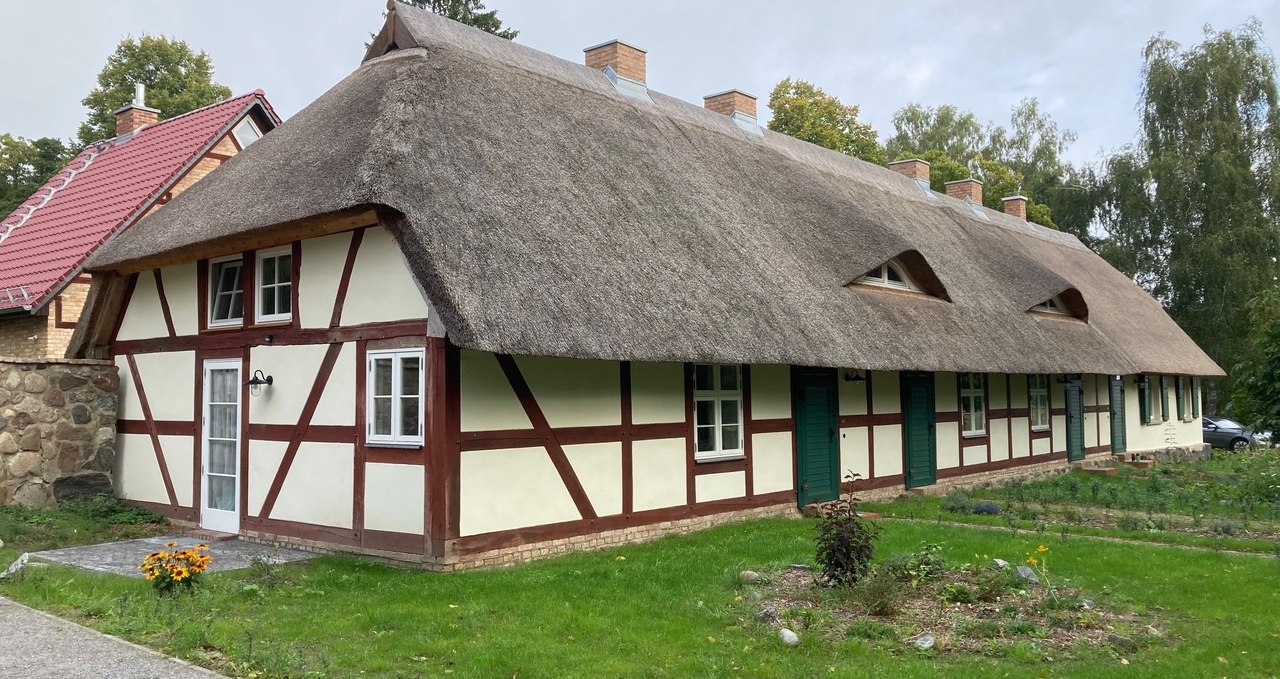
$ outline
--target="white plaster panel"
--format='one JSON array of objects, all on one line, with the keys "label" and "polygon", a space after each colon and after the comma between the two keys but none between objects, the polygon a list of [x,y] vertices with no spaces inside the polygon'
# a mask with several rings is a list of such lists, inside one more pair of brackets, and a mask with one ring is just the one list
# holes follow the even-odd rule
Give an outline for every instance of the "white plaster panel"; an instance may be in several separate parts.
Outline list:
[{"label": "white plaster panel", "polygon": [[881,372],[877,371],[869,374],[872,384],[872,403],[875,414],[889,414],[901,412],[900,387],[899,374],[895,372]]},{"label": "white plaster panel", "polygon": [[840,437],[840,471],[841,479],[851,471],[860,475],[862,479],[870,478],[871,472],[868,450],[869,432],[867,427],[841,428]]},{"label": "white plaster panel", "polygon": [[193,421],[195,405],[193,401],[195,373],[195,351],[135,354],[134,358],[153,418],[158,420]]},{"label": "white plaster panel", "polygon": [[[944,469],[958,467],[960,458],[959,429],[959,423],[953,422],[940,422],[936,424],[937,456],[937,469]],[[880,447],[877,443],[877,454]]]},{"label": "white plaster panel", "polygon": [[299,423],[304,406],[316,379],[319,368],[328,349],[328,344],[303,345],[256,346],[251,349],[249,366],[245,367],[245,380],[258,369],[273,377],[273,385],[263,388],[259,396],[249,398],[250,423],[283,424],[295,425]]},{"label": "white plaster panel", "polygon": [[753,493],[758,494],[790,490],[794,487],[794,466],[792,450],[792,432],[769,432],[752,435],[752,457]]},{"label": "white plaster panel", "polygon": [[839,415],[863,415],[867,413],[867,386],[865,381],[846,381],[843,377],[843,370],[838,381],[839,409]]},{"label": "white plaster panel", "polygon": [[881,425],[873,427],[874,447],[874,477],[879,478],[902,474],[903,452],[903,443],[900,425]]},{"label": "white plaster panel", "polygon": [[1046,455],[1050,453],[1050,441],[1048,438],[1032,439],[1032,455]]},{"label": "white plaster panel", "polygon": [[148,339],[168,336],[168,329],[165,323],[153,273],[148,270],[138,274],[132,295],[129,300],[116,339],[123,340]]},{"label": "white plaster panel", "polygon": [[631,366],[632,410],[632,420],[634,424],[646,424],[684,422],[685,418],[684,385],[684,365],[679,363],[645,363],[635,362]]},{"label": "white plaster panel", "polygon": [[1025,417],[1016,417],[1012,419],[1011,425],[1013,429],[1013,457],[1025,457],[1030,455],[1030,438],[1029,418]]},{"label": "white plaster panel", "polygon": [[1052,442],[1052,451],[1059,452],[1066,450],[1066,420],[1065,416],[1051,416]]},{"label": "white plaster panel", "polygon": [[163,479],[149,436],[144,434],[117,434],[117,451],[113,468],[114,485],[118,496],[125,499],[162,503],[168,503],[168,496],[164,486]]},{"label": "white plaster panel", "polygon": [[988,428],[990,433],[989,442],[990,440],[991,458],[994,461],[1007,459],[1009,456],[1009,420],[1005,419],[988,421]]},{"label": "white plaster panel", "polygon": [[988,408],[993,409],[1004,409],[1008,407],[1007,402],[1008,398],[1007,387],[1009,376],[1003,374],[996,373],[988,375],[988,395],[989,399]]},{"label": "white plaster panel", "polygon": [[753,419],[775,419],[790,418],[792,414],[790,379],[790,369],[788,365],[751,365],[752,399],[751,407]]},{"label": "white plaster panel", "polygon": [[580,514],[545,449],[540,447],[465,452],[461,457],[460,482],[460,531],[462,535],[472,535],[581,519]]},{"label": "white plaster panel", "polygon": [[355,425],[357,371],[364,366],[357,366],[355,342],[348,342],[343,344],[314,413],[312,423],[322,425]]},{"label": "white plaster panel", "polygon": [[189,436],[181,436],[163,435],[158,437],[179,506],[190,508],[193,504],[194,491],[193,484],[193,439]]},{"label": "white plaster panel", "polygon": [[352,528],[354,500],[354,445],[342,443],[314,443],[304,442],[300,446],[284,482],[270,518],[345,528]]},{"label": "white plaster panel", "polygon": [[176,334],[180,336],[198,334],[198,303],[197,268],[195,262],[162,268],[162,277],[165,293]]},{"label": "white plaster panel", "polygon": [[[353,232],[345,232],[303,241],[298,284],[299,326],[306,328],[328,328]],[[347,297],[352,304],[361,304],[366,302]]]},{"label": "white plaster panel", "polygon": [[133,377],[126,356],[117,355],[114,360],[119,371],[119,388],[118,393],[119,403],[117,417],[122,420],[140,420],[144,419],[142,408],[134,386]]},{"label": "white plaster panel", "polygon": [[411,274],[392,235],[381,226],[366,229],[356,257],[340,322],[345,326],[366,323],[427,318],[428,306]]},{"label": "white plaster panel", "polygon": [[531,428],[531,424],[495,357],[492,353],[463,350],[460,354],[460,418],[462,431],[475,431]]},{"label": "white plaster panel", "polygon": [[1082,377],[1082,399],[1085,406],[1097,405],[1096,383],[1095,376],[1091,374],[1084,374]]},{"label": "white plaster panel", "polygon": [[987,462],[987,446],[965,446],[962,450],[964,465],[972,465],[983,464]]},{"label": "white plaster panel", "polygon": [[365,467],[364,523],[366,529],[414,534],[423,534],[425,507],[425,475],[421,466],[389,464],[367,463]]},{"label": "white plaster panel", "polygon": [[1086,447],[1093,447],[1098,445],[1098,415],[1095,413],[1086,413],[1084,417],[1084,443]]},{"label": "white plaster panel", "polygon": [[1012,380],[1011,387],[1012,408],[1024,408],[1028,407],[1028,389],[1027,376],[1023,374],[1009,376]]},{"label": "white plaster panel", "polygon": [[621,425],[620,369],[618,362],[560,358],[520,356],[515,361],[550,427]]},{"label": "white plaster panel", "polygon": [[700,503],[718,500],[744,497],[746,492],[745,485],[746,478],[745,471],[710,474],[705,474],[695,477],[695,500]]},{"label": "white plaster panel", "polygon": [[622,447],[620,442],[607,442],[603,443],[568,445],[563,446],[566,455],[593,508],[598,516],[616,515],[622,513]]},{"label": "white plaster panel", "polygon": [[958,399],[958,385],[956,373],[935,373],[935,399],[937,412],[953,412],[959,410]]},{"label": "white plaster panel", "polygon": [[249,442],[248,473],[248,510],[251,516],[259,516],[267,494],[283,459],[288,443],[281,441],[251,440]]},{"label": "white plaster panel", "polygon": [[686,441],[682,438],[635,441],[633,445],[633,507],[639,511],[687,504]]},{"label": "white plaster panel", "polygon": [[1098,435],[1099,441],[1099,445],[1110,445],[1111,441],[1111,415],[1109,411],[1105,411],[1099,414],[1100,422],[1100,429]]}]

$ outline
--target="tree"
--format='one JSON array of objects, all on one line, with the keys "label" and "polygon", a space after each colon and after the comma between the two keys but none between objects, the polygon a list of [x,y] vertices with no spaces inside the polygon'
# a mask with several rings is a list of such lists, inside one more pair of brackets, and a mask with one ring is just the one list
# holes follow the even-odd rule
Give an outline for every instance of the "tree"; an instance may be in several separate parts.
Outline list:
[{"label": "tree", "polygon": [[1231,368],[1234,384],[1227,408],[1237,419],[1262,430],[1280,432],[1280,291],[1272,289],[1263,291],[1248,304],[1247,311],[1252,327],[1247,335],[1240,362]]},{"label": "tree", "polygon": [[116,136],[114,111],[133,100],[135,83],[146,84],[146,106],[159,109],[161,120],[179,115],[227,98],[231,95],[230,89],[213,81],[213,67],[207,52],[195,52],[183,41],[144,34],[140,39],[124,38],[97,77],[97,85],[82,102],[89,110],[88,118],[79,128],[78,138],[81,146]]},{"label": "tree", "polygon": [[0,134],[0,220],[5,217],[26,200],[63,166],[68,158],[67,149],[61,141],[53,138],[40,138],[32,141],[7,134]]},{"label": "tree", "polygon": [[989,134],[971,111],[962,111],[951,105],[927,107],[917,103],[911,103],[896,112],[893,117],[895,132],[886,145],[889,157],[902,158],[918,157],[929,151],[939,150],[955,162],[966,163],[983,151]]},{"label": "tree", "polygon": [[400,0],[398,1],[431,11],[437,14],[509,40],[517,38],[519,31],[502,27],[502,21],[498,19],[496,10],[485,11],[485,4],[480,0]]},{"label": "tree", "polygon": [[770,94],[769,105],[773,115],[768,124],[770,130],[798,138],[882,166],[888,161],[885,149],[879,144],[877,133],[869,124],[861,123],[858,119],[859,108],[855,105],[845,105],[839,99],[806,81],[787,78],[777,84]]}]

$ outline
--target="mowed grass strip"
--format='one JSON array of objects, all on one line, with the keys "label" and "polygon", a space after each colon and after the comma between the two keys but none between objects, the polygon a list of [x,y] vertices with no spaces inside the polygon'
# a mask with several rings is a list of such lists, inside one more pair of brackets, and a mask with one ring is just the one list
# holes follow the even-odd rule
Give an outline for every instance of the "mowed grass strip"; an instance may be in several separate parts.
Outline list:
[{"label": "mowed grass strip", "polygon": [[836,630],[803,630],[799,648],[783,648],[773,628],[756,622],[752,591],[737,584],[737,573],[745,568],[766,572],[813,559],[813,522],[776,518],[739,524],[608,551],[575,555],[503,569],[445,574],[404,571],[352,558],[327,557],[300,566],[213,574],[195,596],[158,600],[144,581],[51,567],[35,570],[22,581],[0,584],[1,594],[230,674],[265,672],[267,676],[636,677],[811,677],[856,676],[902,677],[1055,676],[1065,677],[1274,676],[1280,671],[1280,560],[1152,545],[1129,545],[1077,537],[1040,536],[974,527],[886,521],[876,558],[915,550],[922,541],[943,543],[950,562],[980,562],[997,556],[1016,563],[1042,542],[1051,548],[1054,582],[1076,587],[1115,608],[1137,610],[1161,620],[1170,641],[1122,656],[1110,648],[1083,648],[1048,661],[1042,654],[1020,652],[1001,657],[926,655],[905,646],[888,650]]}]

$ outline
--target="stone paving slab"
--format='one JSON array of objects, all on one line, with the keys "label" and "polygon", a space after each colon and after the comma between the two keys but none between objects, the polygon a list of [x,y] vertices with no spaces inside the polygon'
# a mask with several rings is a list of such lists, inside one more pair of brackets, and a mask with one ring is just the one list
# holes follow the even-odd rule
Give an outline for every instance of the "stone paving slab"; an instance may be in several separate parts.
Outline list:
[{"label": "stone paving slab", "polygon": [[0,597],[0,679],[61,679],[87,677],[106,679],[217,679],[220,675],[179,660],[166,657],[157,652],[30,608]]},{"label": "stone paving slab", "polygon": [[[248,567],[256,556],[274,564],[294,562],[314,558],[319,554],[293,549],[242,541],[237,539],[209,542],[186,536],[162,536],[36,552],[30,554],[30,558],[96,571],[141,578],[140,564],[147,555],[160,550],[180,549],[199,544],[207,544],[212,558],[208,572],[233,570]],[[171,548],[164,547],[169,542],[176,542],[178,546]]]}]

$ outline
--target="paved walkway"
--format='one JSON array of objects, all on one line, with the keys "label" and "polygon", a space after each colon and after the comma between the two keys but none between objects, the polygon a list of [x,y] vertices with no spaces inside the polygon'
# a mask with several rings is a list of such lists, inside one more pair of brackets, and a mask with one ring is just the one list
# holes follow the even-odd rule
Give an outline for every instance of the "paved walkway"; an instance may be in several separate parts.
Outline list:
[{"label": "paved walkway", "polygon": [[[287,563],[317,557],[315,553],[236,540],[208,542],[185,536],[163,536],[30,553],[30,558],[99,571],[134,577],[143,577],[138,565],[147,555],[158,550],[186,548],[196,544],[208,544],[212,561],[209,567],[210,572],[238,569],[250,566],[255,556],[272,563]],[[176,542],[177,548],[165,548],[165,543]]]},{"label": "paved walkway", "polygon": [[222,676],[165,655],[30,608],[0,597],[0,679],[61,679],[87,677],[106,679],[213,679]]}]

